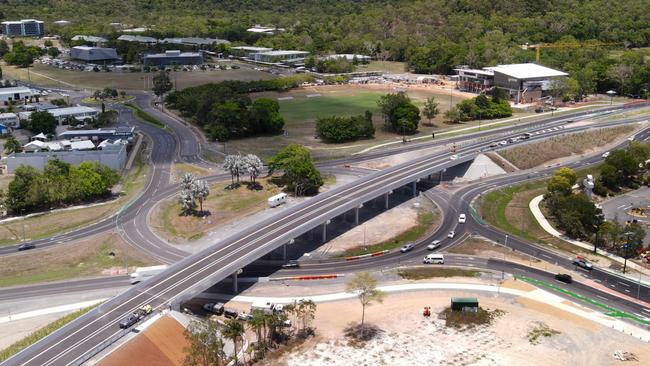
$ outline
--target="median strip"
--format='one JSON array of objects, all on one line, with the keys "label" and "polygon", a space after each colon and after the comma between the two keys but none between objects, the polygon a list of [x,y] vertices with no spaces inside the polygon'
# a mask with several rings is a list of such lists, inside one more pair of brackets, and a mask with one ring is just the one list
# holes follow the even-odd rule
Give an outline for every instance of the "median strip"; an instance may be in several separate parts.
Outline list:
[{"label": "median strip", "polygon": [[362,255],[352,256],[345,257],[346,262],[347,261],[352,261],[361,259],[365,258],[381,256],[389,253],[391,251],[389,250],[382,250],[384,251],[373,252],[375,253],[370,253]]},{"label": "median strip", "polygon": [[344,274],[327,274],[325,275],[300,276],[278,277],[273,277],[269,278],[269,281],[277,281],[298,280],[313,280],[330,279],[334,279],[342,277],[346,277],[345,276]]}]

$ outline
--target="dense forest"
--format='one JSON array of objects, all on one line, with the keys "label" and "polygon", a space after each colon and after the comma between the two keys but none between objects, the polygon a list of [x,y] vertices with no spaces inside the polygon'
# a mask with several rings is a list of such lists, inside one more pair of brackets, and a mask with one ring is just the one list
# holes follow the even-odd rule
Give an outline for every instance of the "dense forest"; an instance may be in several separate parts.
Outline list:
[{"label": "dense forest", "polygon": [[[650,0],[426,0],[178,0],[30,0],[0,0],[0,18],[15,19],[34,17],[47,21],[46,29],[67,36],[78,34],[101,34],[110,37],[116,35],[109,22],[119,22],[127,26],[151,26],[151,36],[207,36],[223,38],[238,44],[254,44],[281,49],[303,49],[316,53],[361,53],[381,59],[407,62],[411,70],[424,73],[450,73],[452,68],[462,64],[479,67],[503,63],[530,61],[534,60],[534,51],[520,49],[522,44],[565,42],[596,40],[615,44],[602,48],[543,49],[541,63],[569,71],[586,92],[616,88],[627,94],[640,94],[650,78],[650,67],[645,59],[618,53],[612,57],[611,49],[650,47]],[[281,27],[286,30],[271,36],[250,33],[245,30],[255,24]],[[56,30],[51,22],[60,19],[70,20],[73,24]],[[631,74],[641,75],[633,81]]]}]

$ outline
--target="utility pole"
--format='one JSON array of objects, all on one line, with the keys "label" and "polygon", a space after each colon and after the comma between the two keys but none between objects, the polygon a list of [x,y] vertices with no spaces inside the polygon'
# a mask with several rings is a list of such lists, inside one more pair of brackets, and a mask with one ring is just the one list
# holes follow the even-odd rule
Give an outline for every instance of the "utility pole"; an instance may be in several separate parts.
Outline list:
[{"label": "utility pole", "polygon": [[625,245],[624,246],[624,262],[623,273],[624,275],[626,271],[626,267],[628,256],[628,248],[630,244],[630,236],[634,233],[630,232],[627,232],[623,235],[626,235],[627,239],[627,241]]}]

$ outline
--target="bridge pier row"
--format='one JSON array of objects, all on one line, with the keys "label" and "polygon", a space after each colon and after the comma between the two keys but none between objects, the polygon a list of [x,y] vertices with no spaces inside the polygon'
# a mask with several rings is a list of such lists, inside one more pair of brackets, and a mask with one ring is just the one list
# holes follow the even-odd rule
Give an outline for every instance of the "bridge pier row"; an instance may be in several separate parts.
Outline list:
[{"label": "bridge pier row", "polygon": [[283,249],[282,260],[286,262],[287,258],[287,246],[288,244],[286,243],[284,244],[283,245]]},{"label": "bridge pier row", "polygon": [[414,198],[417,197],[417,181],[413,181],[415,182],[412,182],[412,193]]},{"label": "bridge pier row", "polygon": [[384,204],[386,211],[389,207],[389,194],[391,193],[387,193],[385,194],[384,195],[384,203],[386,204]]},{"label": "bridge pier row", "polygon": [[323,222],[322,235],[322,241],[324,244],[327,240],[327,225],[331,223],[331,222],[332,221],[328,220],[324,223]]},{"label": "bridge pier row", "polygon": [[362,206],[363,208],[363,205],[359,205],[361,206],[355,207],[354,212],[355,221],[354,222],[355,226],[359,225],[359,211]]}]

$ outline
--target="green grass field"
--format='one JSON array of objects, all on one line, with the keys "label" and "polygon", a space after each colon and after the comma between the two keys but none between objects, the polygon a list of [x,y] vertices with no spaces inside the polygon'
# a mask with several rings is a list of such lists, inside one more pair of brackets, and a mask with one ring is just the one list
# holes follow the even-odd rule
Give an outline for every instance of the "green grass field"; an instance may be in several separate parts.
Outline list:
[{"label": "green grass field", "polygon": [[340,116],[348,116],[362,114],[368,109],[375,114],[379,112],[377,102],[381,96],[387,94],[382,92],[366,91],[359,91],[352,95],[324,95],[316,97],[298,96],[291,100],[280,100],[280,109],[283,116],[288,123],[299,124],[307,122],[311,124],[316,118],[326,117],[335,115]]}]

